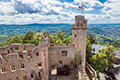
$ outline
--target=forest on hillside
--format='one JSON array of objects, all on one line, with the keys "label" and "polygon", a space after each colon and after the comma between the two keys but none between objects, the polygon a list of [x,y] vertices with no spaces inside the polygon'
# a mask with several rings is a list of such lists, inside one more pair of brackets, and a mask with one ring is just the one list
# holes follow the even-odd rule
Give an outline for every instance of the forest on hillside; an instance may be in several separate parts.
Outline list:
[{"label": "forest on hillside", "polygon": [[[65,32],[66,36],[65,37],[71,36],[72,34],[72,24],[28,24],[26,25],[0,25],[0,44],[1,46],[6,44],[6,42],[7,40],[15,35],[24,35],[27,31],[31,30],[35,33],[45,32],[49,32],[50,34],[55,35],[57,31],[61,30],[61,31]],[[87,36],[92,35],[96,40],[98,42],[101,44],[110,44],[120,48],[120,24],[88,24]]]}]

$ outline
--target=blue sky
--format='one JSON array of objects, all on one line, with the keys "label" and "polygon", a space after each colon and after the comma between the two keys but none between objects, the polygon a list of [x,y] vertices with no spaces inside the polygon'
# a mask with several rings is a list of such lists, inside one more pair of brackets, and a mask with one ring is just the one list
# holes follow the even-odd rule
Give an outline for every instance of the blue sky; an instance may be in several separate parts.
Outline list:
[{"label": "blue sky", "polygon": [[120,0],[0,0],[0,24],[21,24],[38,23],[74,23],[74,17],[75,15],[79,15],[81,12],[76,8],[80,5],[83,5],[83,9],[85,17],[88,21],[90,23],[120,23],[120,9],[119,4],[120,6]]}]

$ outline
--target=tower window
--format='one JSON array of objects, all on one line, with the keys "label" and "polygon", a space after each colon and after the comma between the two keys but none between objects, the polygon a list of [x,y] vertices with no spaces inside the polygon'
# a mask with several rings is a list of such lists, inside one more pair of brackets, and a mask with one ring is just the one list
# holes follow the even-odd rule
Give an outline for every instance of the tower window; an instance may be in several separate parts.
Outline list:
[{"label": "tower window", "polygon": [[25,65],[23,64],[21,64],[21,69],[25,68]]},{"label": "tower window", "polygon": [[10,48],[10,49],[13,54],[13,48]]},{"label": "tower window", "polygon": [[42,67],[42,64],[40,63],[37,64],[39,69],[43,68]]},{"label": "tower window", "polygon": [[31,74],[31,78],[33,78],[33,74]]},{"label": "tower window", "polygon": [[1,67],[1,73],[5,73],[6,72],[6,68],[5,67]]},{"label": "tower window", "polygon": [[11,68],[12,73],[13,72],[16,71],[15,66],[16,65],[12,65]]},{"label": "tower window", "polygon": [[42,64],[40,63],[38,63],[38,66],[42,66]]},{"label": "tower window", "polygon": [[76,33],[74,36],[75,37],[77,37]]},{"label": "tower window", "polygon": [[36,56],[39,56],[39,53],[37,51]]},{"label": "tower window", "polygon": [[23,59],[23,55],[21,53],[19,56],[20,61],[21,60]]},{"label": "tower window", "polygon": [[67,56],[68,51],[67,50],[63,50],[62,52],[62,56]]},{"label": "tower window", "polygon": [[38,71],[38,76],[41,77],[41,73],[39,72]]},{"label": "tower window", "polygon": [[93,48],[94,53],[95,52],[95,48]]},{"label": "tower window", "polygon": [[45,38],[47,37],[46,35]]},{"label": "tower window", "polygon": [[9,49],[8,51],[8,55],[10,53]]}]

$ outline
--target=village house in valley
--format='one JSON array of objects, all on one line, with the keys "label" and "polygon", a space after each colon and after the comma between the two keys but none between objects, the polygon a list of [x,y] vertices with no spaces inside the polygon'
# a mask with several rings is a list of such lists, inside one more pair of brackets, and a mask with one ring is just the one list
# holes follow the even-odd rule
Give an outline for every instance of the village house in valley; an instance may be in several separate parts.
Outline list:
[{"label": "village house in valley", "polygon": [[[50,44],[50,37],[48,32],[44,32],[43,35],[43,40],[42,38],[39,42],[39,45],[37,46],[30,44],[12,44],[4,47],[0,47],[0,80],[81,80],[82,77],[84,77],[84,80],[89,80],[86,70],[88,67],[86,69],[86,40],[87,24],[87,20],[83,17],[85,16],[77,15],[79,16],[75,16],[75,24],[72,24],[72,43],[68,44]],[[73,61],[73,56],[79,57],[81,62],[78,64]],[[94,75],[95,75],[93,70],[93,75],[90,75],[94,77],[94,79],[92,80],[97,80]],[[88,69],[89,74],[91,74]]]}]

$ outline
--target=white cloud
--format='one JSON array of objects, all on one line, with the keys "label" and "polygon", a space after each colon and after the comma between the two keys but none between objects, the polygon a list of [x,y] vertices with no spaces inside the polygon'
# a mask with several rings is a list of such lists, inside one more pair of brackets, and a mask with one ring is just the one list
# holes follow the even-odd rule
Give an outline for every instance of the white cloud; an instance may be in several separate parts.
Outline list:
[{"label": "white cloud", "polygon": [[[104,3],[104,9],[103,7],[102,12],[107,13],[105,14],[115,15],[119,15],[120,17],[120,6],[119,8],[120,4],[120,0],[108,0],[108,1]],[[109,9],[109,10],[108,11],[108,9]]]},{"label": "white cloud", "polygon": [[[58,0],[13,0],[6,2],[0,1],[0,24],[20,24],[37,23],[73,23],[74,21],[74,16],[78,14],[77,8],[79,4],[80,6],[81,0],[73,0],[75,1],[70,3],[66,2],[63,2],[63,3]],[[89,23],[97,23],[114,22],[120,22],[118,18],[120,18],[115,16],[118,15],[120,16],[120,7],[117,7],[120,5],[118,0],[110,0],[104,3],[104,4],[97,0],[82,0],[82,3],[86,6],[85,9],[88,13],[85,13],[85,17],[88,19]],[[104,13],[102,14],[96,14],[93,12],[94,13],[89,13],[89,11],[95,11],[95,7],[97,6],[98,7],[102,7],[104,8],[100,11]]]},{"label": "white cloud", "polygon": [[13,3],[9,2],[1,2],[0,0],[0,14],[5,15],[17,13],[17,12],[14,8]]},{"label": "white cloud", "polygon": [[90,11],[94,10],[94,8],[85,8],[85,11]]},{"label": "white cloud", "polygon": [[103,5],[100,1],[96,0],[74,0],[74,2],[78,3],[83,4],[90,7],[97,6],[103,6]]}]

